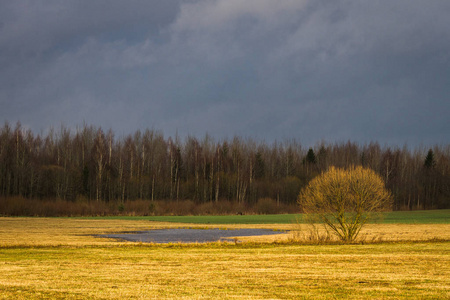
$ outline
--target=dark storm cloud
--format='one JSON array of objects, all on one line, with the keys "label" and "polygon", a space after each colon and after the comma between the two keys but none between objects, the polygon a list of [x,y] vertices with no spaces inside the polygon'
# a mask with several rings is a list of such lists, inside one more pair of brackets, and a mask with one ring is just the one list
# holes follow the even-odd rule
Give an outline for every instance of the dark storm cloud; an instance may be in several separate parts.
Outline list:
[{"label": "dark storm cloud", "polygon": [[240,135],[269,140],[295,138],[310,144],[323,139],[329,141],[353,140],[362,142],[377,141],[391,144],[448,143],[450,103],[450,37],[448,33],[450,5],[449,1],[355,1],[241,0],[187,1],[2,1],[0,9],[0,87],[1,119],[13,122],[19,120],[24,124],[38,130],[63,123],[70,127],[86,123],[113,129],[119,134],[149,127],[160,129],[168,135],[174,134],[203,136],[207,132],[218,138]]}]

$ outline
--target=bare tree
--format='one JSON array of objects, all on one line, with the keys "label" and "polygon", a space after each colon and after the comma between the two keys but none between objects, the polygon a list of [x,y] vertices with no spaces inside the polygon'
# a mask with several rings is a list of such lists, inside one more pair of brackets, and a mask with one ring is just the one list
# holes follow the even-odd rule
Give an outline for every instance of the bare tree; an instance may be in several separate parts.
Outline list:
[{"label": "bare tree", "polygon": [[392,198],[390,192],[385,189],[383,179],[372,170],[360,166],[356,167],[353,166],[347,169],[344,169],[332,167],[327,171],[313,179],[301,192],[299,196],[298,201],[302,210],[311,221],[321,221],[328,227],[344,242],[351,242],[356,238],[364,224],[371,218],[374,212],[388,210],[392,210]]},{"label": "bare tree", "polygon": [[104,134],[102,129],[98,129],[96,137],[94,141],[93,151],[93,155],[96,172],[96,200],[99,201],[102,197],[102,180],[105,167],[107,160],[107,156],[106,151],[107,147]]}]

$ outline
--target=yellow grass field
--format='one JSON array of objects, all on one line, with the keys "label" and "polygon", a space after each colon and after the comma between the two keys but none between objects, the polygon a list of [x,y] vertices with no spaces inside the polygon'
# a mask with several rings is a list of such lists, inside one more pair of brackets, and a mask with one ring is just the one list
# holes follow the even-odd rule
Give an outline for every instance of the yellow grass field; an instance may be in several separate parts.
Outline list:
[{"label": "yellow grass field", "polygon": [[[244,243],[174,244],[160,245],[123,242],[93,237],[93,234],[175,227],[190,227],[186,224],[158,223],[140,220],[77,219],[73,218],[0,218],[0,299],[231,299],[333,299],[337,298],[358,299],[450,299],[450,224],[407,225],[373,224],[365,227],[362,237],[367,243],[348,245],[331,244],[325,245],[306,245],[292,241],[293,234],[272,236],[239,238]],[[270,228],[282,230],[299,229],[297,225],[211,225],[210,227]],[[305,224],[299,235],[307,234],[309,230]],[[381,240],[385,242],[369,243]]]}]

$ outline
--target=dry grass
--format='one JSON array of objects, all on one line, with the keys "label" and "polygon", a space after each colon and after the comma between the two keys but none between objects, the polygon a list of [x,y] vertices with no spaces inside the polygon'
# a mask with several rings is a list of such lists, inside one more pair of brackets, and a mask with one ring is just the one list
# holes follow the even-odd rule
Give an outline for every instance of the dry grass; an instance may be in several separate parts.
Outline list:
[{"label": "dry grass", "polygon": [[[450,224],[368,224],[363,227],[359,236],[355,242],[360,243],[387,242],[400,242],[440,240],[450,240]],[[305,243],[309,244],[333,242],[339,242],[339,239],[332,233],[327,231],[322,225],[296,224],[289,225],[277,224],[269,225],[239,225],[239,227],[266,228],[290,231],[290,233],[265,236],[239,237],[239,240],[247,242],[258,242],[262,243],[266,242],[271,243],[276,242],[280,243],[287,242]]]},{"label": "dry grass", "polygon": [[[357,243],[390,242],[425,241],[436,240],[450,240],[450,224],[366,224],[355,241]],[[340,240],[331,232],[326,230],[324,226],[315,224],[311,225],[305,224],[296,224],[291,234],[284,237],[283,238],[289,239],[300,242],[331,242],[329,241],[337,242]]]},{"label": "dry grass", "polygon": [[[57,246],[61,245],[74,246],[97,245],[117,245],[117,241],[97,238],[92,235],[117,232],[146,230],[162,228],[175,228],[195,226],[203,228],[261,228],[274,229],[280,231],[290,231],[289,233],[270,236],[238,237],[240,241],[251,242],[307,242],[313,240],[315,235],[323,239],[327,234],[326,230],[320,225],[311,226],[307,224],[263,224],[241,225],[203,225],[154,222],[143,220],[131,220],[58,218],[0,218],[0,247],[11,246]],[[426,241],[434,239],[445,240],[450,240],[450,224],[368,224],[362,228],[358,242],[387,241]],[[335,239],[331,234],[330,239]]]},{"label": "dry grass", "polygon": [[[170,299],[174,298],[197,299],[289,299],[300,298],[323,299],[346,298],[353,299],[370,298],[399,299],[450,298],[450,242],[403,242],[349,245],[301,245],[293,243],[277,244],[256,244],[252,243],[230,244],[158,245],[126,243],[118,243],[110,240],[94,238],[89,234],[167,227],[177,227],[181,225],[128,220],[56,219],[27,218],[0,218],[0,299]],[[381,236],[387,240],[392,236],[397,240],[413,237],[448,239],[450,225],[369,225],[364,232],[369,236]],[[293,225],[238,226],[241,227],[267,227],[281,229],[292,229]]]},{"label": "dry grass", "polygon": [[290,245],[271,247],[243,247],[239,246],[215,247],[205,246],[187,247],[149,246],[117,247],[47,248],[1,249],[0,268],[0,298],[9,299],[28,298],[102,299],[195,298],[206,298],[286,299],[301,298],[328,299],[338,297],[358,299],[367,298],[407,299],[412,298],[444,298],[449,296],[449,261],[448,244],[425,244],[296,246]]},{"label": "dry grass", "polygon": [[171,227],[178,226],[175,224],[155,223],[146,221],[132,220],[90,219],[62,218],[0,218],[0,247],[9,246],[57,246],[61,245],[70,246],[103,245],[107,245],[116,244],[111,240],[97,238],[91,235],[125,231],[148,230],[154,228]]}]

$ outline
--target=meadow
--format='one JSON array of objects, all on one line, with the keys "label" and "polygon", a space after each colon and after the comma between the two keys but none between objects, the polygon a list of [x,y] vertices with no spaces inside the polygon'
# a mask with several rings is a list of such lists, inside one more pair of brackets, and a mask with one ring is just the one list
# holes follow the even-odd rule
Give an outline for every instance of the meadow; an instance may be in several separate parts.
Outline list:
[{"label": "meadow", "polygon": [[[263,216],[229,216],[230,218],[243,217],[242,223],[226,223],[220,218],[210,217],[207,222],[185,223],[180,220],[150,220],[146,218],[0,218],[0,299],[212,299],[302,299],[333,299],[337,298],[358,299],[370,298],[385,299],[450,299],[450,225],[447,211],[403,213],[387,217],[380,223],[367,225],[357,243],[353,244],[327,243],[310,243],[298,237],[309,233],[308,225],[294,222],[290,220],[283,222],[272,215],[265,220]],[[116,232],[180,227],[217,228],[271,228],[277,230],[294,230],[290,233],[270,237],[251,237],[243,239],[240,243],[149,244],[125,242],[98,238],[92,235]],[[260,224],[249,222],[252,218],[259,220]]]}]

